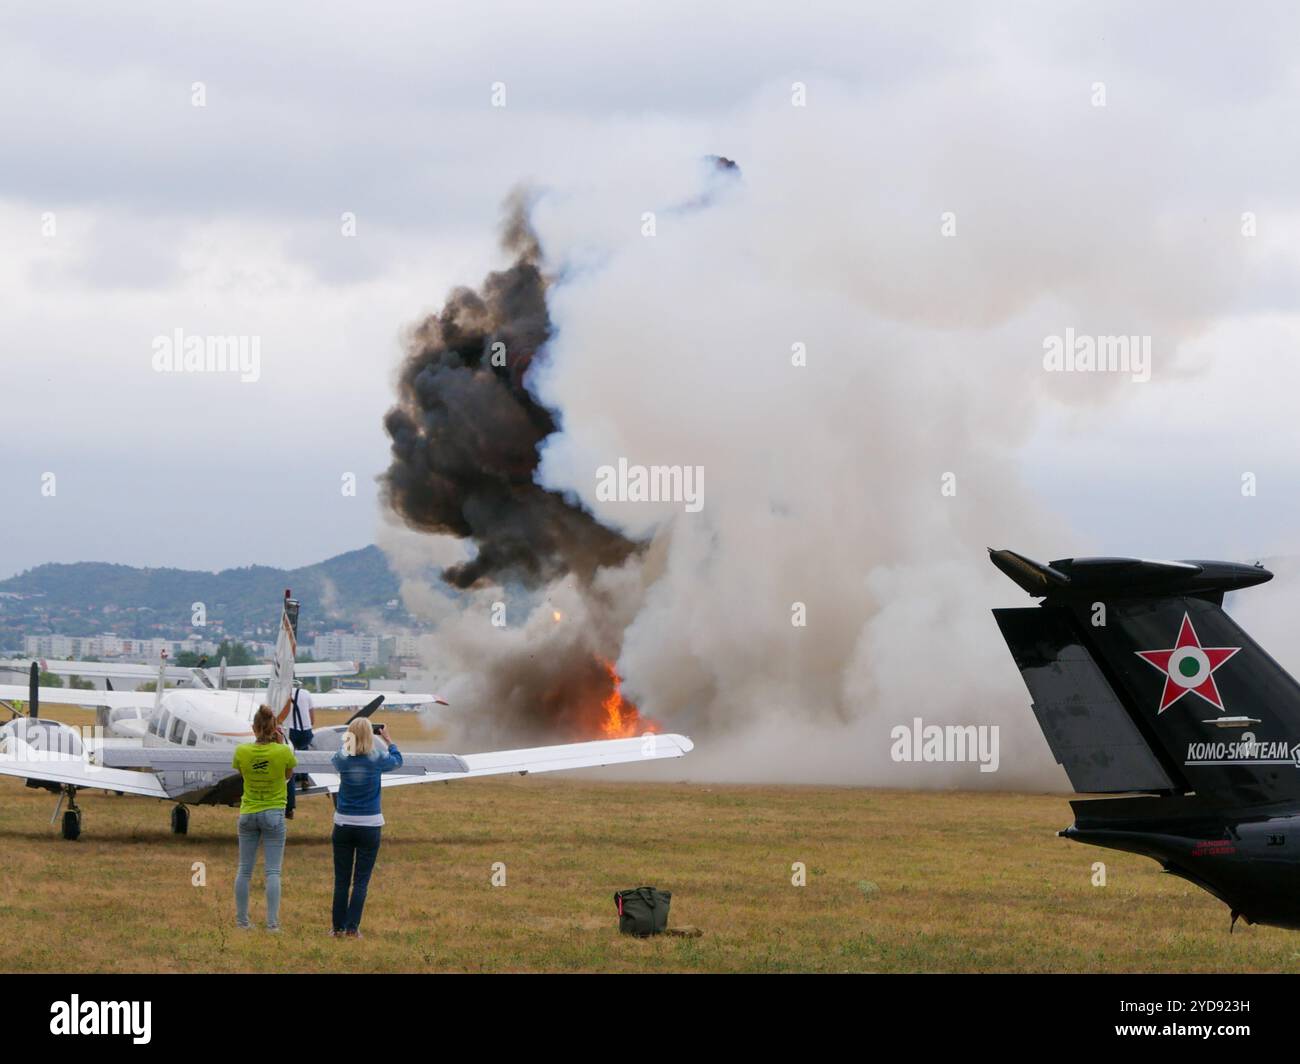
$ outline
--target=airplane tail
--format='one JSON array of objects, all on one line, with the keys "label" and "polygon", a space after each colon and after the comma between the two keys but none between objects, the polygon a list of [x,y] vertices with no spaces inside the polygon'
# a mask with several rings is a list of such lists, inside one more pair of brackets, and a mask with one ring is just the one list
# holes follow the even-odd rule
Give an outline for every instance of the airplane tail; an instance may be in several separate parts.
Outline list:
[{"label": "airplane tail", "polygon": [[286,588],[281,619],[267,691],[267,703],[276,714],[279,721],[284,724],[290,710],[292,702],[299,606],[299,602],[291,598],[291,592]]},{"label": "airplane tail", "polygon": [[1219,807],[1261,806],[1300,797],[1300,685],[1222,610],[1224,592],[1261,584],[1273,576],[1262,567],[1220,562],[1159,562],[1120,558],[1063,559],[1046,565],[1010,551],[989,551],[993,563],[1028,593],[1043,600],[1038,606],[992,611],[1032,697],[1032,708],[1051,749],[1077,792],[1190,795]]}]

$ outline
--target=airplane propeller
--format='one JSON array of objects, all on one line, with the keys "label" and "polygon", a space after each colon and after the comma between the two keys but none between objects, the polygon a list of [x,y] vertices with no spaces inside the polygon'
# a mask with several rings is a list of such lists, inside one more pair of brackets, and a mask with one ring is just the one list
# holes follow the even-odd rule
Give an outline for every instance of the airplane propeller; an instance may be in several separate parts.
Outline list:
[{"label": "airplane propeller", "polygon": [[384,700],[384,695],[381,694],[348,719],[347,724],[351,723],[355,720],[365,718],[369,718],[380,706]]},{"label": "airplane propeller", "polygon": [[[36,719],[39,715],[39,679],[40,669],[38,663],[32,662],[29,677],[29,688],[28,715]],[[15,720],[23,716],[12,704],[5,702],[3,707],[9,710]],[[15,702],[16,706],[22,703]]]}]

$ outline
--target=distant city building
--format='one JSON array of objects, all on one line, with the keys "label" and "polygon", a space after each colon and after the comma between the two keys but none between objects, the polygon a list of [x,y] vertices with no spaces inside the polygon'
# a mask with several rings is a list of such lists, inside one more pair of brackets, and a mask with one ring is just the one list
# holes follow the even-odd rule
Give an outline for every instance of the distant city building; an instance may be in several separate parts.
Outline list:
[{"label": "distant city building", "polygon": [[183,640],[175,643],[176,653],[186,652],[201,655],[214,656],[218,649],[218,644],[211,640],[206,640],[192,634]]},{"label": "distant city building", "polygon": [[23,654],[30,658],[83,660],[94,658],[150,663],[156,662],[164,651],[171,657],[183,651],[212,655],[217,651],[217,643],[192,636],[180,641],[161,638],[125,638],[109,633],[100,635],[81,637],[58,634],[26,636],[23,641]]},{"label": "distant city building", "polygon": [[312,648],[312,657],[318,661],[352,661],[370,663],[380,662],[381,642],[380,637],[342,632],[335,632],[316,636]]},{"label": "distant city building", "polygon": [[42,636],[29,636],[24,639],[24,652],[26,656],[34,658],[73,658],[80,649],[81,639],[59,635],[44,635]]},{"label": "distant city building", "polygon": [[418,660],[421,656],[418,636],[402,634],[384,636],[383,642],[385,646],[385,660],[397,659],[402,660]]}]

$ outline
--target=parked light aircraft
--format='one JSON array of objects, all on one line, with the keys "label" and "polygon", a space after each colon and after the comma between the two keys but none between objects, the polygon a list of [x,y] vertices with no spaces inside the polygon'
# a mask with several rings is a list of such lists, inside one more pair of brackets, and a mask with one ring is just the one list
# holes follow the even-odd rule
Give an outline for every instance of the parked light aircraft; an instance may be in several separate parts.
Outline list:
[{"label": "parked light aircraft", "polygon": [[[171,828],[177,835],[188,832],[188,805],[238,804],[243,780],[230,766],[234,746],[252,740],[252,718],[260,704],[272,706],[282,724],[290,712],[295,675],[340,675],[347,663],[295,664],[298,604],[286,590],[274,659],[269,665],[225,669],[225,678],[267,678],[266,688],[225,689],[202,670],[182,669],[163,660],[156,671],[157,687],[154,693],[39,687],[39,664],[31,663],[29,685],[0,685],[0,701],[15,717],[0,728],[0,775],[16,776],[59,795],[52,823],[67,799],[62,821],[63,838],[77,839],[81,830],[81,811],[76,801],[79,789],[100,789],[173,801]],[[477,754],[408,753],[401,768],[382,777],[386,787],[498,774],[547,772],[684,756],[694,747],[689,738],[671,733]],[[309,778],[303,795],[334,794],[340,784],[329,760],[341,744],[346,725],[316,728],[311,749],[297,751],[298,770]],[[368,717],[382,705],[447,704],[438,695],[335,691],[311,695],[316,709],[356,708],[353,718]],[[97,708],[102,736],[86,737],[79,729],[39,716],[41,701]],[[140,680],[142,666],[60,661],[59,672]],[[166,688],[168,678],[189,681],[193,686]]]}]

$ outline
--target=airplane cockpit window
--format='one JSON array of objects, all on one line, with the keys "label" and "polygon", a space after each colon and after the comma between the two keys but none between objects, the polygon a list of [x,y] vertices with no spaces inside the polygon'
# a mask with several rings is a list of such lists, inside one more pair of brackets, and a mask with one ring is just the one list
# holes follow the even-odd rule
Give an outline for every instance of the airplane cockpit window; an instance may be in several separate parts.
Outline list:
[{"label": "airplane cockpit window", "polygon": [[193,728],[187,728],[184,743],[184,745],[192,747],[197,744],[198,734]]},{"label": "airplane cockpit window", "polygon": [[186,723],[181,717],[173,717],[167,738],[172,742],[178,744],[182,743]]}]

